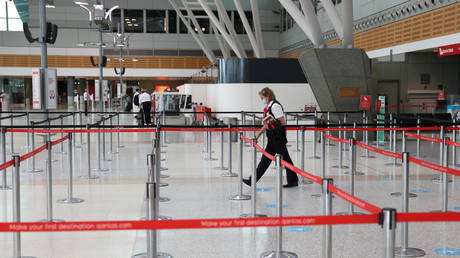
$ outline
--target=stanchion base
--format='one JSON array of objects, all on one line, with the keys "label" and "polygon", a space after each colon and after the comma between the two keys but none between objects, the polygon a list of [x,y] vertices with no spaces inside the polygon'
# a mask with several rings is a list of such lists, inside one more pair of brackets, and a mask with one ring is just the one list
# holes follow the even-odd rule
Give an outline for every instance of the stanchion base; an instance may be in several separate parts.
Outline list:
[{"label": "stanchion base", "polygon": [[255,214],[252,213],[248,214],[242,214],[241,213],[240,218],[251,218],[264,217],[268,217],[267,215],[263,214]]},{"label": "stanchion base", "polygon": [[204,160],[210,161],[219,160],[216,158],[211,158],[213,157],[209,158],[204,158]]},{"label": "stanchion base", "polygon": [[57,154],[64,154],[64,155],[68,153],[64,151],[63,152],[59,151],[54,153]]},{"label": "stanchion base", "polygon": [[399,167],[403,165],[400,163],[386,163],[383,165],[388,166],[394,166]]},{"label": "stanchion base", "polygon": [[359,157],[371,159],[373,159],[377,157],[373,156],[364,155]]},{"label": "stanchion base", "polygon": [[268,251],[261,254],[260,258],[297,258],[298,256],[298,255],[292,252],[284,251]]},{"label": "stanchion base", "polygon": [[40,173],[44,171],[43,169],[32,169],[30,170],[26,170],[23,172],[28,173]]},{"label": "stanchion base", "polygon": [[122,145],[118,145],[117,148],[124,148],[126,146]]},{"label": "stanchion base", "polygon": [[169,169],[165,167],[161,167],[160,170],[161,171],[165,171],[169,170]]},{"label": "stanchion base", "polygon": [[339,212],[335,214],[338,215],[365,215],[366,213],[359,212],[355,212],[351,213],[348,211],[344,212]]},{"label": "stanchion base", "polygon": [[306,185],[313,184],[313,182],[305,179],[303,177],[302,180],[301,179],[300,184]]},{"label": "stanchion base", "polygon": [[78,148],[82,148],[82,146],[80,145],[76,145],[73,147]]},{"label": "stanchion base", "polygon": [[[162,258],[172,258],[172,255],[171,255],[167,253],[161,252],[157,252],[157,256],[155,257]],[[133,258],[148,258],[148,254],[146,253],[138,253],[140,254],[136,254],[131,257]]]},{"label": "stanchion base", "polygon": [[53,162],[58,162],[60,160],[55,159],[53,160],[51,161]]},{"label": "stanchion base", "polygon": [[84,176],[79,176],[79,178],[84,179],[100,179],[100,177],[96,175],[86,175]]},{"label": "stanchion base", "polygon": [[118,151],[114,151],[110,153],[112,154],[112,155],[121,153]]},{"label": "stanchion base", "polygon": [[161,173],[160,178],[167,179],[165,178],[170,178],[170,176],[168,175],[162,174]]},{"label": "stanchion base", "polygon": [[324,145],[328,146],[335,146],[337,145],[330,143],[328,143]]},{"label": "stanchion base", "polygon": [[[396,197],[402,196],[402,193],[400,192],[394,192],[389,195]],[[409,193],[409,198],[414,198],[419,196],[413,193]]]},{"label": "stanchion base", "polygon": [[322,194],[313,194],[312,193],[311,198],[321,198],[322,196]]},{"label": "stanchion base", "polygon": [[238,174],[230,172],[225,173],[221,174],[222,177],[238,177]]},{"label": "stanchion base", "polygon": [[[358,176],[361,176],[366,174],[364,173],[359,171],[355,171],[354,174]],[[349,171],[344,172],[345,175],[348,175],[349,173]]]},{"label": "stanchion base", "polygon": [[163,158],[159,161],[163,161],[162,162],[167,160],[164,158]]},{"label": "stanchion base", "polygon": [[293,150],[293,152],[301,152],[301,150],[297,149],[298,150]]},{"label": "stanchion base", "polygon": [[455,211],[447,210],[448,211],[438,210],[433,210],[429,212],[434,213],[450,213],[454,212],[455,214]]},{"label": "stanchion base", "polygon": [[80,203],[84,202],[84,199],[77,198],[73,198],[69,199],[67,198],[63,198],[65,199],[59,199],[58,198],[57,203],[66,204]]},{"label": "stanchion base", "polygon": [[[440,184],[442,183],[442,179],[439,177],[435,178],[433,178],[432,181],[433,183]],[[448,183],[452,183],[452,179],[448,179]]]},{"label": "stanchion base", "polygon": [[159,186],[162,187],[166,187],[170,185],[167,183],[162,183],[160,182]]},{"label": "stanchion base", "polygon": [[238,200],[236,201],[243,200],[250,200],[251,198],[251,196],[250,195],[246,195],[242,194],[243,195],[236,195],[230,198],[230,200]]},{"label": "stanchion base", "polygon": [[399,247],[395,248],[395,253],[394,251],[395,256],[402,257],[421,257],[426,255],[425,251],[422,250],[417,248],[406,248]]},{"label": "stanchion base", "polygon": [[22,256],[18,257],[11,257],[14,258],[36,258],[38,257],[30,256]]},{"label": "stanchion base", "polygon": [[212,169],[219,170],[228,170],[228,168],[224,167],[215,167]]},{"label": "stanchion base", "polygon": [[9,185],[3,186],[4,185],[0,186],[0,190],[11,190],[12,188],[13,187]]},{"label": "stanchion base", "polygon": [[308,157],[308,159],[322,159],[318,156],[311,156],[313,157]]},{"label": "stanchion base", "polygon": [[162,202],[167,202],[171,201],[171,199],[167,197],[159,197],[159,201]]},{"label": "stanchion base", "polygon": [[160,215],[158,216],[158,220],[172,220],[172,217],[168,216],[164,216]]},{"label": "stanchion base", "polygon": [[92,171],[99,172],[107,172],[110,170],[106,168],[94,168],[96,169],[92,169]]},{"label": "stanchion base", "polygon": [[336,168],[343,169],[350,168],[348,166],[342,165],[336,165],[332,166],[332,168]]}]

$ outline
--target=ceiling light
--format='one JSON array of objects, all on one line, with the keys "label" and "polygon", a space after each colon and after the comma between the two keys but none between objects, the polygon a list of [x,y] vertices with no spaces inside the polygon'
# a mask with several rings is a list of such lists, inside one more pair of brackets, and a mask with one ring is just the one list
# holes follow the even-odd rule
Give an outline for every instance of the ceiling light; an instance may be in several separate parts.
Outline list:
[{"label": "ceiling light", "polygon": [[80,5],[86,5],[86,6],[90,4],[86,1],[74,1],[75,4]]},{"label": "ceiling light", "polygon": [[135,58],[133,58],[132,61],[134,62],[138,62],[139,60]]},{"label": "ceiling light", "polygon": [[48,8],[55,8],[56,6],[54,4],[54,0],[46,0],[45,3],[45,7]]}]

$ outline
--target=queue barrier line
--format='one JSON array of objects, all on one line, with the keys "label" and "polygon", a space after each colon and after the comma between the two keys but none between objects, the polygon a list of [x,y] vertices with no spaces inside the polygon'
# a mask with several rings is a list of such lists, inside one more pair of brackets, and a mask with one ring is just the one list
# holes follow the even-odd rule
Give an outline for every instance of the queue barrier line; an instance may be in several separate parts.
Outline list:
[{"label": "queue barrier line", "polygon": [[446,143],[449,145],[457,147],[460,147],[460,143],[449,140],[446,140]]},{"label": "queue barrier line", "polygon": [[253,218],[232,218],[210,219],[165,220],[117,221],[90,221],[68,222],[36,222],[0,223],[0,232],[40,232],[85,231],[109,231],[132,230],[167,230],[190,229],[236,228],[243,228],[293,226],[334,225],[367,224],[374,224],[379,222],[379,214],[369,214],[367,215],[344,215],[322,216],[275,217]]},{"label": "queue barrier line", "polygon": [[365,144],[359,141],[355,141],[356,146],[358,146],[364,149],[366,149],[375,153],[383,155],[389,157],[400,159],[402,159],[402,154],[396,153],[389,151],[384,150],[368,145]]},{"label": "queue barrier line", "polygon": [[144,132],[148,133],[152,132],[156,132],[156,129],[66,129],[62,130],[56,129],[7,129],[7,132],[26,133],[108,133],[113,132],[111,133],[122,132],[126,133],[139,132]]},{"label": "queue barrier line", "polygon": [[397,213],[396,217],[396,221],[399,222],[459,222],[460,220],[460,213],[456,212],[418,212],[416,213]]},{"label": "queue barrier line", "polygon": [[457,176],[460,176],[460,170],[455,169],[443,166],[429,162],[410,156],[409,159],[410,161],[422,166],[428,168],[435,170],[439,172],[445,173]]},{"label": "queue barrier line", "polygon": [[443,139],[439,138],[435,138],[419,135],[411,133],[406,132],[405,134],[406,136],[414,138],[419,139],[426,141],[434,142],[438,143],[442,143],[443,141]]},{"label": "queue barrier line", "polygon": [[328,134],[324,134],[324,137],[337,142],[341,142],[347,144],[348,142],[348,140],[342,138],[336,137],[333,136]]},{"label": "queue barrier line", "polygon": [[[329,190],[344,200],[357,206],[365,210],[374,214],[381,213],[382,209],[378,207],[356,197],[347,193],[339,188],[329,184]],[[281,162],[282,165],[298,174],[307,179],[320,185],[322,185],[322,178],[311,174],[296,167],[292,164],[282,159]],[[262,147],[255,143],[254,142],[254,147],[259,150],[262,154],[271,160],[275,160],[274,156],[266,152]],[[241,138],[248,143],[252,143],[252,140],[242,135]]]},{"label": "queue barrier line", "polygon": [[21,156],[20,155],[20,160],[21,162],[26,160],[38,154],[47,149],[47,144],[45,144],[36,149],[28,153]]}]

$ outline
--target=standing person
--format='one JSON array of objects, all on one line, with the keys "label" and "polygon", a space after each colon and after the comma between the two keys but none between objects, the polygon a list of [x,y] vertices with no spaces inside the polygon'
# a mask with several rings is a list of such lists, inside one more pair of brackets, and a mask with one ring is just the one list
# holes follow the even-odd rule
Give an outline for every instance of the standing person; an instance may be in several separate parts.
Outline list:
[{"label": "standing person", "polygon": [[84,111],[86,117],[88,114],[88,106],[89,96],[88,91],[86,88],[83,95],[84,103]]},{"label": "standing person", "polygon": [[[274,92],[270,88],[266,87],[259,92],[260,98],[265,105],[264,112],[263,127],[258,133],[255,139],[256,141],[265,131],[268,139],[268,143],[265,149],[265,151],[272,155],[278,154],[282,155],[282,159],[289,163],[293,164],[286,145],[287,143],[286,131],[284,127],[286,124],[283,107],[276,99]],[[269,158],[263,156],[257,168],[257,181],[262,177],[272,162]],[[283,186],[284,188],[297,187],[298,185],[298,178],[296,173],[289,169],[286,169],[287,180],[287,184]],[[247,185],[251,186],[251,178],[242,180]]]},{"label": "standing person", "polygon": [[140,110],[140,105],[139,100],[140,90],[138,87],[135,92],[133,96],[133,106],[132,111],[134,114],[135,121],[136,119],[137,121]]},{"label": "standing person", "polygon": [[1,113],[3,109],[3,105],[5,96],[4,92],[0,92],[0,111]]},{"label": "standing person", "polygon": [[149,126],[147,125],[151,125],[151,117],[150,117],[152,105],[151,104],[151,97],[149,93],[148,93],[144,90],[142,90],[140,95],[139,96],[139,103],[142,109],[142,116],[143,124]]}]

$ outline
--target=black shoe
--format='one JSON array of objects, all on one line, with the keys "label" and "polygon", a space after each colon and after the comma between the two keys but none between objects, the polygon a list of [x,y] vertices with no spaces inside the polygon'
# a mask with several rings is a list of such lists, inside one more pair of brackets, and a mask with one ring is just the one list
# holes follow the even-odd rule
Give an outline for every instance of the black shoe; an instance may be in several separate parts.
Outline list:
[{"label": "black shoe", "polygon": [[298,187],[298,183],[294,183],[296,184],[289,184],[283,185],[283,188],[289,188]]},{"label": "black shoe", "polygon": [[242,179],[243,183],[247,185],[247,186],[251,186],[251,178],[247,179]]}]

